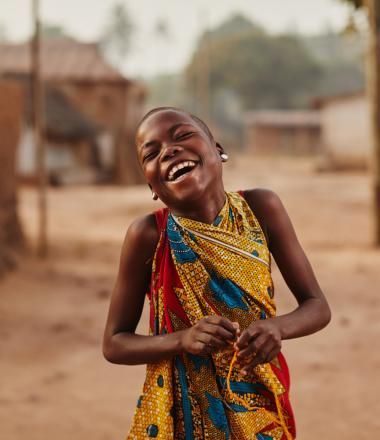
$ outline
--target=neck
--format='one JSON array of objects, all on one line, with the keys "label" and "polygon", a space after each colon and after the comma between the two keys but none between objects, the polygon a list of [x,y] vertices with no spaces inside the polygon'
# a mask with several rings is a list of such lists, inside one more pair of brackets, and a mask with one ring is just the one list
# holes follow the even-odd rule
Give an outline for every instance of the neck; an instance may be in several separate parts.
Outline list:
[{"label": "neck", "polygon": [[214,220],[224,205],[226,198],[225,192],[223,187],[222,187],[211,194],[209,193],[205,195],[198,200],[194,201],[190,203],[186,203],[186,207],[180,206],[170,208],[170,210],[175,216],[188,218],[194,220],[204,223],[211,224]]}]

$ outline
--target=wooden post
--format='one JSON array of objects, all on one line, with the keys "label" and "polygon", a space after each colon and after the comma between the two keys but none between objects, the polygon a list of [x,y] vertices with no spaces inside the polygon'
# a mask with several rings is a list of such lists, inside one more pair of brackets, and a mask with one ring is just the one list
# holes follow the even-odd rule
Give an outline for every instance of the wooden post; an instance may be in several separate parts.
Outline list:
[{"label": "wooden post", "polygon": [[370,101],[373,147],[373,159],[372,163],[373,169],[373,184],[374,196],[373,201],[375,234],[374,238],[375,246],[380,247],[380,0],[366,0],[367,2],[370,31],[369,42],[368,75],[367,91]]},{"label": "wooden post", "polygon": [[44,133],[43,126],[43,94],[41,77],[40,50],[40,29],[39,6],[39,0],[32,0],[32,8],[34,28],[34,35],[32,39],[31,50],[31,69],[32,85],[33,107],[34,131],[35,137],[38,186],[38,209],[39,215],[37,239],[37,253],[42,258],[46,258],[48,249],[47,240],[47,202],[46,198],[47,188],[47,179],[45,155]]},{"label": "wooden post", "polygon": [[200,15],[200,23],[203,23],[202,30],[203,28],[203,44],[200,45],[197,56],[197,91],[196,95],[197,99],[197,111],[200,117],[205,120],[206,123],[210,123],[210,57],[209,38],[207,34],[208,27],[207,18],[204,11]]},{"label": "wooden post", "polygon": [[17,179],[17,148],[20,138],[24,104],[22,89],[19,83],[15,81],[0,79],[0,192],[0,276],[17,265],[17,253],[25,247],[24,238],[18,214]]},{"label": "wooden post", "polygon": [[128,182],[128,173],[127,154],[127,150],[126,129],[127,107],[127,85],[123,84],[123,88],[120,92],[119,96],[122,101],[121,104],[121,110],[119,116],[117,127],[115,131],[116,135],[116,145],[115,149],[116,157],[116,182],[120,185],[126,185]]}]

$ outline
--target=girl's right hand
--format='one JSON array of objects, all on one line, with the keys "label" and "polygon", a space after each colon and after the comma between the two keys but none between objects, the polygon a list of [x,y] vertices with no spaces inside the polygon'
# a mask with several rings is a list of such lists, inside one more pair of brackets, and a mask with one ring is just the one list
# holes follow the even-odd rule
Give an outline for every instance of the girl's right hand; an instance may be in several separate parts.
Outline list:
[{"label": "girl's right hand", "polygon": [[181,346],[183,351],[196,355],[207,355],[213,352],[221,351],[229,348],[233,349],[233,344],[236,340],[239,334],[239,324],[221,316],[214,315],[212,316],[208,316],[200,320],[193,326],[183,331],[181,337]]}]

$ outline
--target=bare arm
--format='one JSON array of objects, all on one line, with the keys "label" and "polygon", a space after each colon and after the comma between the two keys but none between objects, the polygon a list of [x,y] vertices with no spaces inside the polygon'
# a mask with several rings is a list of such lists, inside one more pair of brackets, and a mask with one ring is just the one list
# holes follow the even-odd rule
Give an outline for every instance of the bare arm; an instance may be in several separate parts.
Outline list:
[{"label": "bare arm", "polygon": [[145,295],[149,287],[154,253],[158,240],[158,233],[153,215],[149,215],[134,222],[128,230],[123,244],[116,283],[112,295],[103,341],[103,352],[106,359],[112,363],[133,365],[138,364],[154,363],[164,359],[168,359],[184,351],[196,354],[201,354],[226,348],[229,342],[235,339],[236,329],[229,320],[219,317],[209,317],[205,318],[189,329],[168,334],[153,336],[139,335],[135,333],[143,308]]},{"label": "bare arm", "polygon": [[163,358],[172,356],[179,352],[179,343],[177,335],[154,336],[138,335],[135,331],[143,310],[145,295],[149,287],[151,272],[152,260],[158,239],[158,233],[153,215],[136,220],[128,229],[122,248],[117,278],[113,291],[103,341],[103,352],[106,359],[113,363],[126,364],[138,364],[158,361]]},{"label": "bare arm", "polygon": [[277,354],[281,347],[281,340],[304,336],[315,332],[326,326],[331,318],[330,309],[323,293],[317,281],[311,266],[298,240],[288,215],[278,196],[271,191],[259,189],[246,192],[247,201],[256,215],[264,231],[266,232],[269,248],[279,268],[286,283],[298,302],[298,307],[290,313],[270,319],[253,323],[247,331],[242,333],[237,345],[241,350],[240,355],[244,357],[254,352],[259,353],[254,364],[270,360]]}]

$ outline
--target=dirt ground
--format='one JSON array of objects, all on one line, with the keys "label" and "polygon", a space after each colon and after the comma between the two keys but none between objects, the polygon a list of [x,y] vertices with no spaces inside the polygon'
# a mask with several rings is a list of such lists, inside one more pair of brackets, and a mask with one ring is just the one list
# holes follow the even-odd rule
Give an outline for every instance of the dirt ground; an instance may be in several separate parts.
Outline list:
[{"label": "dirt ground", "polygon": [[[101,341],[110,295],[117,269],[120,248],[126,228],[133,218],[158,207],[158,203],[152,201],[147,187],[120,188],[112,187],[69,187],[49,190],[49,221],[50,255],[46,261],[39,261],[31,254],[22,261],[19,269],[0,281],[0,311],[1,371],[0,418],[1,440],[85,440],[120,440],[125,439],[144,377],[144,367],[115,366],[106,362],[101,355]],[[368,175],[354,173],[318,174],[313,171],[313,164],[310,160],[256,159],[247,156],[228,163],[225,177],[227,189],[240,189],[259,186],[273,189],[280,195],[293,221],[295,228],[332,308],[333,320],[325,330],[310,337],[284,342],[284,352],[289,362],[293,380],[291,395],[298,423],[298,438],[302,440],[378,438],[380,427],[380,400],[377,395],[380,360],[378,345],[380,330],[380,251],[371,247],[370,182]],[[36,194],[32,188],[22,188],[20,192],[20,212],[31,250],[36,245]],[[276,268],[273,269],[279,313],[289,310],[296,304]],[[148,328],[146,310],[138,330],[144,334]]]}]

